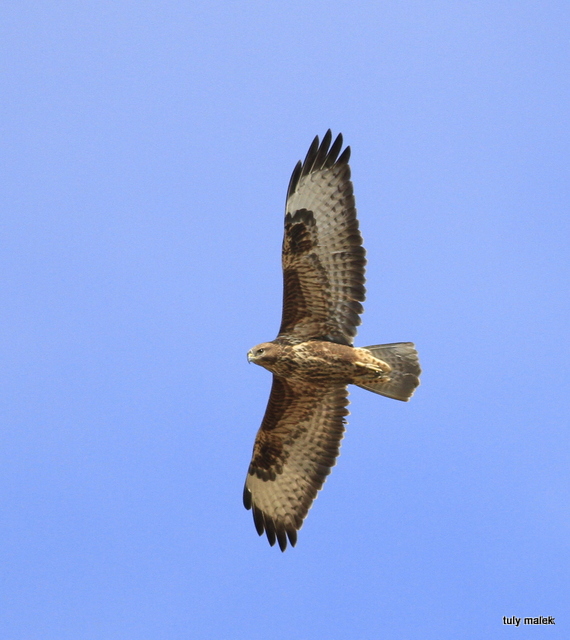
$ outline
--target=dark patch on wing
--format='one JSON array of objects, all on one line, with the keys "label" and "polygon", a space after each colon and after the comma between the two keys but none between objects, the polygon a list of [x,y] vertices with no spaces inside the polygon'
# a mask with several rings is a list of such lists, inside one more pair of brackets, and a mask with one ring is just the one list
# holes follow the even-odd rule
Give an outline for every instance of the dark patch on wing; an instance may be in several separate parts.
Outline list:
[{"label": "dark patch on wing", "polygon": [[297,163],[289,184],[282,256],[284,280],[283,314],[278,340],[292,343],[312,339],[328,339],[341,344],[351,345],[363,310],[361,303],[365,297],[364,279],[365,254],[358,225],[348,162],[350,155],[349,147],[339,156],[342,145],[342,135],[337,136],[331,147],[332,134],[329,129],[320,145],[318,137],[314,139],[303,163]]},{"label": "dark patch on wing", "polygon": [[274,375],[270,398],[262,424],[258,432],[243,494],[244,507],[252,509],[256,529],[260,536],[265,532],[271,545],[278,541],[282,551],[287,547],[287,539],[294,547],[297,537],[297,533],[313,501],[335,462],[344,430],[348,392],[346,386],[340,385],[322,387],[303,382],[294,384]]},{"label": "dark patch on wing", "polygon": [[288,327],[296,325],[298,320],[306,316],[307,310],[307,302],[305,299],[299,275],[296,269],[285,269],[283,273],[284,281],[284,290],[283,313],[280,334]]},{"label": "dark patch on wing", "polygon": [[314,227],[314,217],[312,212],[306,209],[301,209],[296,212],[294,216],[287,214],[286,225],[286,235],[289,244],[288,248],[292,253],[297,255],[311,251],[314,247],[314,234],[311,233],[311,227]]},{"label": "dark patch on wing", "polygon": [[268,403],[261,427],[258,432],[248,473],[253,473],[265,480],[275,480],[275,472],[280,472],[285,458],[283,450],[283,440],[279,434],[274,433],[276,428],[280,425],[283,416],[293,397],[292,389],[283,378],[273,376],[273,382]]}]

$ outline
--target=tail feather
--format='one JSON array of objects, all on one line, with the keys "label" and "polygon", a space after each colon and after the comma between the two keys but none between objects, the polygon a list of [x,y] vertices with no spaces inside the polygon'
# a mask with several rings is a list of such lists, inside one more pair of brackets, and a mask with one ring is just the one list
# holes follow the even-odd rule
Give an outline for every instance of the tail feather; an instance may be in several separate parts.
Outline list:
[{"label": "tail feather", "polygon": [[389,374],[388,380],[382,378],[377,381],[368,381],[364,384],[357,384],[362,388],[392,398],[403,401],[408,401],[419,384],[419,376],[421,372],[417,352],[413,343],[396,343],[363,347],[375,357],[389,364],[392,369]]}]

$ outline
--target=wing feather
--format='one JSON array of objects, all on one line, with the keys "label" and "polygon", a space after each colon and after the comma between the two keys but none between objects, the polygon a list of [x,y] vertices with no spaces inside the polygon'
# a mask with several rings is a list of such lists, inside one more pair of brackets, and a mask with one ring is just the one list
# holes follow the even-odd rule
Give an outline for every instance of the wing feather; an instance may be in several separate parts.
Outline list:
[{"label": "wing feather", "polygon": [[339,157],[343,142],[340,133],[330,147],[332,136],[329,129],[319,145],[319,137],[315,138],[303,163],[297,163],[288,187],[282,257],[284,284],[283,315],[278,338],[292,343],[312,339],[324,339],[351,346],[363,309],[361,303],[365,299],[364,274],[366,261],[357,219],[349,166],[350,147],[346,147]]},{"label": "wing feather", "polygon": [[348,392],[345,385],[319,386],[288,380],[274,375],[272,388],[266,412],[257,436],[244,490],[244,504],[247,509],[252,509],[254,522],[259,536],[265,532],[271,546],[277,541],[282,551],[286,548],[288,539],[293,547],[297,539],[297,534],[310,507],[336,460],[344,430]]}]

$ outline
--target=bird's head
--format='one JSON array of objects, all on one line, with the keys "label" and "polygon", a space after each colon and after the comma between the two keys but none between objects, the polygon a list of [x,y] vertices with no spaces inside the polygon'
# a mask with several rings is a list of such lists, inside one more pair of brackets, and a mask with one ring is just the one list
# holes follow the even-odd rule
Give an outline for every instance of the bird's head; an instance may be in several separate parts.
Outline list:
[{"label": "bird's head", "polygon": [[279,355],[280,350],[280,346],[271,342],[267,343],[261,343],[250,350],[247,354],[248,362],[252,362],[268,369],[274,363],[275,363]]}]

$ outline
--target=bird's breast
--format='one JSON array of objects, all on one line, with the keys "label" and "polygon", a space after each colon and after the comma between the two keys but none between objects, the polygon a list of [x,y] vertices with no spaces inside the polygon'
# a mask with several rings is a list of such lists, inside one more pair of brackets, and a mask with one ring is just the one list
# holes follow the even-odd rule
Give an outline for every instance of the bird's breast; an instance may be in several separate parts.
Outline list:
[{"label": "bird's breast", "polygon": [[349,383],[353,377],[354,355],[352,347],[319,341],[310,341],[302,343],[284,347],[281,355],[271,367],[271,371],[277,375],[287,378],[316,382],[320,381]]}]

